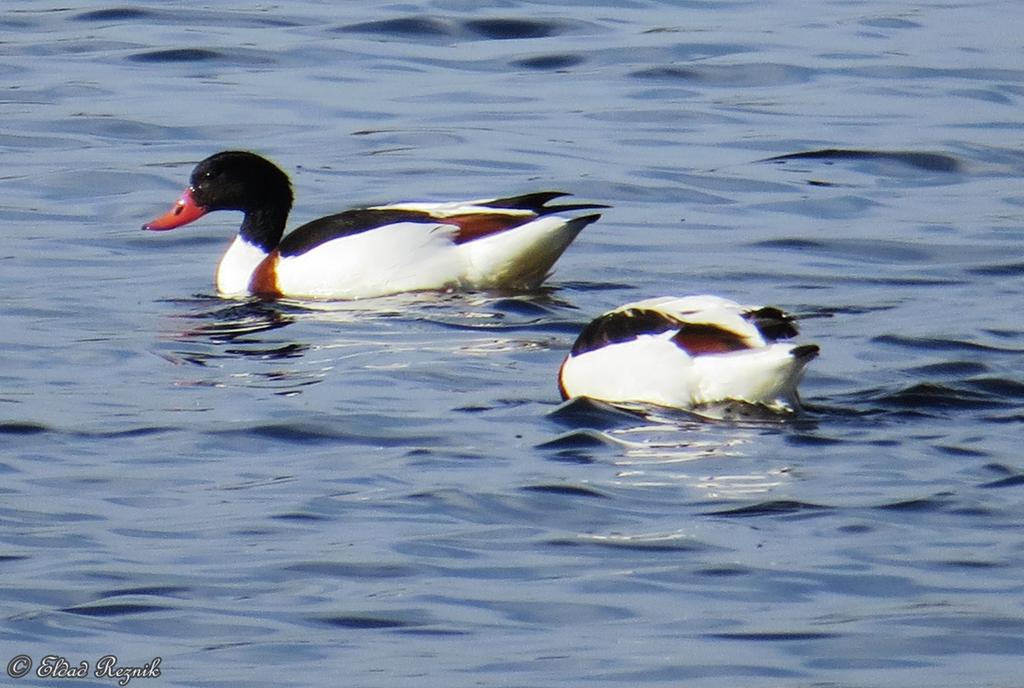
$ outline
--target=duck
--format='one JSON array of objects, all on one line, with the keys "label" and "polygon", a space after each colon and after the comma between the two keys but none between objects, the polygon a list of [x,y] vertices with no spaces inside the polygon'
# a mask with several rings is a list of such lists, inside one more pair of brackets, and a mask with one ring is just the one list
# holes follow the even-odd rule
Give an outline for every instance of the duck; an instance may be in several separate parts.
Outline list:
[{"label": "duck", "polygon": [[801,408],[797,388],[808,363],[820,354],[818,345],[785,342],[798,334],[793,316],[774,306],[745,306],[726,298],[710,295],[664,296],[629,303],[598,316],[583,328],[558,370],[558,384],[563,400],[586,397],[616,405],[651,405],[698,412],[704,406],[739,401],[779,413],[791,413]]},{"label": "duck", "polygon": [[188,187],[167,213],[143,225],[146,231],[166,231],[188,224],[213,211],[230,210],[243,212],[240,229],[218,264],[215,281],[217,292],[224,297],[358,299],[421,291],[534,289],[548,277],[553,265],[584,227],[599,219],[599,214],[576,215],[576,211],[609,207],[601,204],[548,204],[568,193],[549,191],[499,198],[452,202],[407,202],[356,208],[313,220],[283,235],[294,202],[289,176],[269,159],[248,151],[222,151],[202,160],[192,171]]}]

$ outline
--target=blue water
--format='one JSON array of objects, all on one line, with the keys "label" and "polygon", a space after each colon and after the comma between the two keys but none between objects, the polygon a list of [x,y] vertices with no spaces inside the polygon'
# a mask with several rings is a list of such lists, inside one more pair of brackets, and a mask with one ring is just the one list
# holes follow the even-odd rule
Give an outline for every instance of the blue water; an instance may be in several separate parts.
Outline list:
[{"label": "blue water", "polygon": [[[14,2],[0,16],[2,363],[0,367],[0,660],[26,655],[34,665],[19,685],[116,686],[109,676],[60,681],[34,673],[47,654],[93,667],[109,653],[124,667],[160,661],[160,677],[133,679],[131,686],[1016,686],[1024,666],[1024,463],[1021,459],[1024,241],[1024,79],[1019,42],[1024,6],[1014,2],[582,2],[234,3],[215,0],[198,5]],[[212,293],[213,270],[239,219],[226,212],[160,236],[138,229],[177,198],[195,161],[229,147],[268,154],[292,174],[298,200],[293,225],[355,204],[414,199],[462,199],[558,188],[613,207],[575,243],[544,290],[535,293],[401,296],[352,304],[224,302]],[[796,420],[711,422],[665,412],[640,417],[590,403],[560,404],[554,374],[578,330],[597,313],[633,299],[704,291],[800,313],[805,340],[822,346],[802,386],[808,411]]]}]

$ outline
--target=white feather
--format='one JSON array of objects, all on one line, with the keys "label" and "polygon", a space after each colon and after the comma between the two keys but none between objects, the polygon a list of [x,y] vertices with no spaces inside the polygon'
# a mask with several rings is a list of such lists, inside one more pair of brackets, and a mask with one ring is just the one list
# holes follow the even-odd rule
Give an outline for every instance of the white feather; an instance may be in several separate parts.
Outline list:
[{"label": "white feather", "polygon": [[249,294],[249,287],[252,274],[256,267],[266,258],[267,254],[264,250],[248,242],[241,235],[237,235],[221,259],[218,268],[216,278],[216,286],[219,293],[224,296],[241,296]]},{"label": "white feather", "polygon": [[464,259],[454,248],[452,240],[456,228],[452,226],[410,222],[390,224],[385,229],[366,231],[325,242],[307,253],[281,259],[277,271],[279,290],[290,296],[347,299],[367,298],[407,291],[432,290],[460,286],[460,276],[464,271]]},{"label": "white feather", "polygon": [[441,218],[469,214],[493,214],[519,217],[533,215],[533,210],[521,208],[495,208],[483,204],[490,203],[497,199],[478,199],[467,201],[441,202],[403,202],[370,207],[374,210],[402,210],[426,213],[437,218]]},{"label": "white feather", "polygon": [[466,287],[480,289],[501,287],[534,288],[547,277],[553,265],[581,230],[584,225],[556,215],[548,215],[508,231],[499,232],[480,239],[462,244],[458,247],[465,263],[463,278]]}]

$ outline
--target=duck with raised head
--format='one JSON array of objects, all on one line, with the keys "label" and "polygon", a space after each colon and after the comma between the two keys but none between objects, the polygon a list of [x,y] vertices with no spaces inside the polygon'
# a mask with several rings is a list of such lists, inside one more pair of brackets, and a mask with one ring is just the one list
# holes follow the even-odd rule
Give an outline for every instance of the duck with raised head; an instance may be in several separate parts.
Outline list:
[{"label": "duck with raised head", "polygon": [[775,307],[745,306],[719,296],[702,295],[681,297],[658,297],[624,305],[601,315],[584,327],[560,368],[558,382],[564,399],[584,396],[612,403],[640,403],[690,410],[721,402],[740,401],[783,412],[799,409],[797,386],[808,363],[819,354],[818,346],[811,344],[798,345],[781,341],[798,335],[793,316]]},{"label": "duck with raised head", "polygon": [[547,204],[569,194],[545,191],[511,197],[454,202],[410,202],[359,208],[316,219],[283,236],[294,198],[288,176],[274,163],[249,151],[222,151],[202,161],[193,170],[187,190],[166,214],[142,226],[148,230],[169,230],[185,225],[216,209],[243,212],[240,230],[219,263],[215,284],[220,295],[341,299],[357,299],[414,291],[451,290],[535,289],[548,275],[553,265],[582,229],[599,218],[600,214],[566,215],[575,211],[608,207],[596,204]]}]

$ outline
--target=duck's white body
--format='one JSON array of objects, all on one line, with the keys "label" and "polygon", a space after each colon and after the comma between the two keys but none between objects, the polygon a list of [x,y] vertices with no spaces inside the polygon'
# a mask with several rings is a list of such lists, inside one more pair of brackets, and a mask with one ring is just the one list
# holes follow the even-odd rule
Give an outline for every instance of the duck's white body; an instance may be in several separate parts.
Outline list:
[{"label": "duck's white body", "polygon": [[559,384],[564,398],[584,396],[615,403],[644,403],[689,410],[721,401],[742,401],[784,411],[798,408],[797,386],[807,363],[818,354],[817,346],[782,343],[775,341],[797,334],[791,317],[775,308],[747,307],[720,297],[703,295],[682,297],[660,297],[623,305],[597,318],[585,328],[559,370]]},{"label": "duck's white body", "polygon": [[[394,223],[334,238],[294,255],[282,255],[279,250],[265,252],[238,234],[219,263],[216,280],[217,291],[223,296],[242,296],[254,293],[312,298],[359,299],[412,291],[460,289],[535,288],[547,277],[553,265],[579,232],[597,216],[574,218],[484,207],[471,202],[464,204],[400,204],[371,208],[384,212],[397,209],[421,212],[424,219]],[[467,216],[521,219],[526,223],[460,243],[460,225],[445,222],[450,212],[456,220]]]}]

